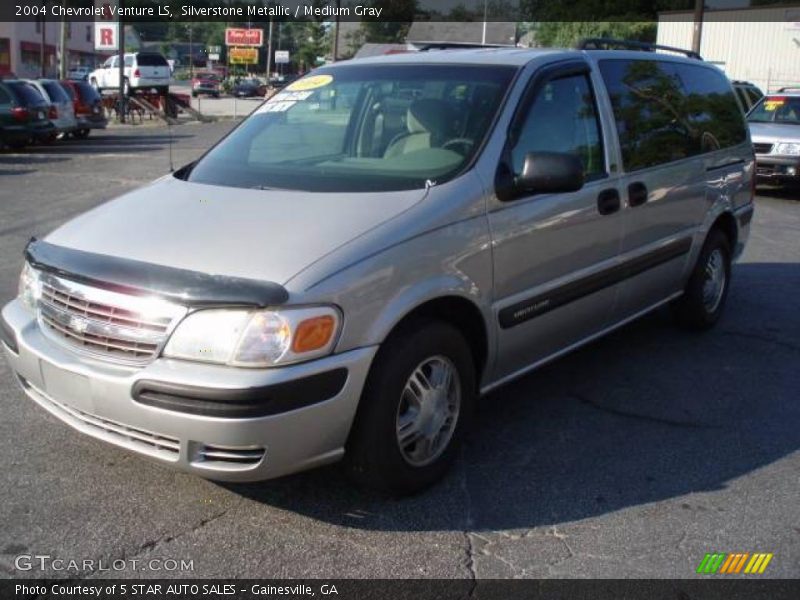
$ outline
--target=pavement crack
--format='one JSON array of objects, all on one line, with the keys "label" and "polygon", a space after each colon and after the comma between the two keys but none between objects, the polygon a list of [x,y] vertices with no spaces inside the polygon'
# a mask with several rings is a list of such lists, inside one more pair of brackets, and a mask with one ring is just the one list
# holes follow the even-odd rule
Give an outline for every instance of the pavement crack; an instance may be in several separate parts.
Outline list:
[{"label": "pavement crack", "polygon": [[471,531],[474,526],[474,520],[472,514],[472,500],[468,485],[467,474],[468,465],[465,459],[463,449],[461,455],[462,474],[461,481],[461,489],[465,498],[465,525],[463,530],[463,534],[465,541],[465,564],[471,584],[468,597],[473,598],[477,587],[477,577],[475,561],[475,546],[473,542]]},{"label": "pavement crack", "polygon": [[570,392],[570,396],[577,400],[581,403],[591,407],[620,417],[647,421],[673,427],[696,429],[718,429],[718,427],[710,424],[687,421],[676,420],[648,415],[622,410],[604,405],[588,397],[576,392]]}]

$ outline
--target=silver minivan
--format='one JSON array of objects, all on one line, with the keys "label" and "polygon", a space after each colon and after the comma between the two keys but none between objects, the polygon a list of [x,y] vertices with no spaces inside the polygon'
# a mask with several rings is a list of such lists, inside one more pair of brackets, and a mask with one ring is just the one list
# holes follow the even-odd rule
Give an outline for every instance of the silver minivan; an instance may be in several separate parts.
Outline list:
[{"label": "silver minivan", "polygon": [[662,305],[670,304],[680,324],[700,330],[719,320],[731,282],[731,263],[744,248],[753,212],[754,153],[730,83],[719,69],[696,58],[629,50],[527,50],[509,48],[430,51],[346,62],[320,68],[281,91],[195,162],[143,188],[99,206],[28,245],[17,298],[2,310],[3,345],[9,362],[27,396],[79,431],[191,473],[217,480],[242,481],[267,479],[344,459],[344,471],[361,484],[401,493],[417,491],[439,479],[457,455],[477,397]]}]

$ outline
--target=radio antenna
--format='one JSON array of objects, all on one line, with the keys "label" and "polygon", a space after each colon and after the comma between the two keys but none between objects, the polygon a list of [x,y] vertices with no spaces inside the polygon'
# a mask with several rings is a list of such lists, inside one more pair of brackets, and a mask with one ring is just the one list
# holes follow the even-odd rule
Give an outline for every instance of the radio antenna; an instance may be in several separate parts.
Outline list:
[{"label": "radio antenna", "polygon": [[168,108],[170,100],[169,93],[164,95],[164,103],[165,115],[168,127],[169,143],[169,165],[170,173],[174,173],[173,148],[172,118],[168,114]]}]

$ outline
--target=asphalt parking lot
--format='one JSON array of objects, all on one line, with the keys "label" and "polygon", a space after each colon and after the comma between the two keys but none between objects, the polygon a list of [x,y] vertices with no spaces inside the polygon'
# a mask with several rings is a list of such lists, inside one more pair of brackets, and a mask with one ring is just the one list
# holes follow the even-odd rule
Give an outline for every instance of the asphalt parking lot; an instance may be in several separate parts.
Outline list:
[{"label": "asphalt parking lot", "polygon": [[[355,491],[342,481],[335,467],[257,485],[221,485],[177,473],[78,434],[37,407],[20,392],[4,361],[0,361],[0,447],[4,483],[0,490],[0,577],[77,576],[73,573],[15,571],[14,558],[21,554],[45,554],[69,560],[162,559],[193,560],[193,570],[168,574],[192,577],[478,577],[691,577],[706,552],[774,552],[764,577],[800,576],[800,195],[772,192],[758,195],[750,246],[737,266],[725,316],[714,331],[699,336],[674,329],[666,312],[659,312],[491,394],[480,403],[479,423],[455,468],[442,484],[419,496],[401,500]],[[0,301],[14,296],[25,243],[101,202],[169,172],[169,137],[165,128],[141,127],[93,133],[89,140],[36,148],[21,154],[0,152]],[[198,155],[232,125],[222,123],[174,127],[174,161],[179,167]],[[164,572],[127,570],[117,575],[156,577]],[[82,570],[77,577],[98,576]]]}]

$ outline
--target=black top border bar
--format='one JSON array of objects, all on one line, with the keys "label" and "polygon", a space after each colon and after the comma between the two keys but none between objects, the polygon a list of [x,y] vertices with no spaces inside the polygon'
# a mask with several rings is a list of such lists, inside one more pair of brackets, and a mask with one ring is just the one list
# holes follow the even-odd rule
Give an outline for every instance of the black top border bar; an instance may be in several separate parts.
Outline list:
[{"label": "black top border bar", "polygon": [[[440,0],[111,0],[114,21],[120,18],[116,2],[121,2],[122,21],[126,23],[175,21],[180,22],[223,22],[235,24],[265,25],[271,21],[340,21],[394,23],[427,22],[479,23],[486,22],[626,22],[691,21],[695,0],[663,0],[651,3],[622,0],[599,2],[595,0],[575,0],[567,4],[560,0],[461,0],[457,2]],[[0,4],[0,21],[11,22],[59,21],[87,22],[104,19],[94,0],[41,0],[3,0]],[[791,22],[800,22],[800,4],[775,1],[739,9],[706,9],[704,16],[705,21],[736,21],[767,20]],[[776,9],[761,16],[753,13],[757,10]]]}]

